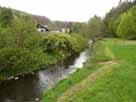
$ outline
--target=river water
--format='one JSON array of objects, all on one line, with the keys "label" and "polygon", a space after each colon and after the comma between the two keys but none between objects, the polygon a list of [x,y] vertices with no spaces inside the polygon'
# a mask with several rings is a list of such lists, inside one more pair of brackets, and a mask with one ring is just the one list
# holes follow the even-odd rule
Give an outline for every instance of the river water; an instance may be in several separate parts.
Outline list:
[{"label": "river water", "polygon": [[66,60],[64,65],[59,66],[55,66],[55,65],[50,68],[35,73],[34,75],[30,74],[24,76],[20,76],[19,79],[17,78],[10,80],[5,81],[0,84],[0,102],[38,102],[40,96],[42,95],[43,91],[47,91],[46,90],[54,85],[60,80],[64,79],[65,78],[70,74],[74,72],[79,68],[82,68],[84,63],[85,63],[88,58],[88,50],[86,50],[82,52],[81,51],[80,55],[69,58]]}]

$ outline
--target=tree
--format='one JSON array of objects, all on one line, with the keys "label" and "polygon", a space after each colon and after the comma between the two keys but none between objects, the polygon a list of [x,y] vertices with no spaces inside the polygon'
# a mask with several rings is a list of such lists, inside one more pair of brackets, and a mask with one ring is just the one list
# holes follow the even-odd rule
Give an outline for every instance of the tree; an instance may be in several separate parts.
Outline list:
[{"label": "tree", "polygon": [[36,36],[37,36],[36,31],[36,25],[32,19],[30,18],[32,17],[27,16],[19,17],[19,18],[15,16],[13,21],[11,25],[12,25],[10,29],[11,29],[12,36],[14,36],[14,40],[17,47],[23,47],[28,46],[28,42],[29,42],[29,44],[32,39],[33,38]]},{"label": "tree", "polygon": [[72,23],[72,32],[75,33],[80,33],[80,31],[82,27],[82,23],[76,22],[74,23]]},{"label": "tree", "polygon": [[116,33],[117,36],[117,30],[122,18],[123,14],[121,15],[113,22],[112,27],[113,31]]},{"label": "tree", "polygon": [[21,73],[27,73],[40,68],[44,65],[46,65],[46,55],[43,51],[43,50],[39,45],[40,40],[40,35],[36,33],[35,24],[29,16],[24,16],[17,18],[19,17],[15,16],[14,17],[11,23],[10,21],[10,26],[9,26],[6,28],[0,28],[0,41],[1,39],[0,48],[0,73],[3,72],[9,73],[9,71],[13,75]]},{"label": "tree", "polygon": [[115,22],[121,14],[125,13],[126,12],[132,7],[132,3],[130,2],[122,2],[122,4],[121,2],[119,6],[118,4],[118,6],[111,9],[110,12],[107,13],[104,19],[104,22],[106,26],[106,32],[107,36],[112,37],[116,37],[117,35],[116,36],[115,25],[114,27]]},{"label": "tree", "polygon": [[100,17],[95,16],[89,20],[88,25],[88,29],[89,37],[93,39],[97,37],[101,37],[104,36],[104,26],[105,26],[103,22]]},{"label": "tree", "polygon": [[136,9],[136,6],[133,6],[126,14],[125,12],[121,18],[120,24],[119,25],[117,29],[117,35],[120,37],[128,39],[136,39],[136,28],[135,30],[136,26],[136,17],[135,19],[136,15],[136,11],[135,13]]},{"label": "tree", "polygon": [[6,27],[10,26],[11,22],[12,22],[13,18],[12,10],[10,9],[5,8],[1,8],[0,17],[0,21],[1,27]]},{"label": "tree", "polygon": [[89,23],[83,23],[80,29],[80,34],[84,37],[90,39],[89,29],[88,24]]}]

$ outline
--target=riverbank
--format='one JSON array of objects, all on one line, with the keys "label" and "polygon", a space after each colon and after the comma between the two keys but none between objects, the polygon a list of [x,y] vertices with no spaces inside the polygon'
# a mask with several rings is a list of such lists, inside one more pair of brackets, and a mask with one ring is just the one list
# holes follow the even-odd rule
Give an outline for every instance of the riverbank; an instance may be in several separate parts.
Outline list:
[{"label": "riverbank", "polygon": [[[57,65],[51,66],[48,68],[47,69],[38,71],[32,74],[28,74],[23,76],[19,76],[19,78],[18,79],[14,79],[3,81],[0,85],[0,100],[3,102],[9,101],[18,102],[36,102],[34,101],[39,100],[43,92],[44,91],[51,87],[52,87],[59,81],[63,79],[68,76],[72,73],[76,71],[78,69],[76,68],[81,68],[87,60],[88,58],[88,49],[87,49],[83,51],[78,55],[76,56],[72,56],[63,62],[63,65]],[[10,91],[13,90],[14,90],[14,92]]]},{"label": "riverbank", "polygon": [[79,70],[64,80],[60,81],[55,87],[45,92],[42,97],[42,102],[125,102],[123,101],[130,102],[135,102],[136,98],[135,100],[136,92],[133,90],[136,90],[136,78],[135,80],[136,74],[136,63],[135,65],[136,59],[136,53],[135,55],[136,49],[136,45],[135,41],[125,41],[117,39],[105,39],[102,41],[98,41],[94,44],[93,49],[93,51],[90,58],[83,68]]},{"label": "riverbank", "polygon": [[[66,59],[71,56],[73,56],[76,54],[78,54],[84,50],[87,46],[87,42],[81,35],[77,34],[73,34],[57,33],[52,33],[47,35],[45,34],[43,35],[37,34],[34,40],[36,39],[36,42],[34,43],[29,43],[30,45],[29,47],[27,44],[23,47],[17,47],[15,48],[11,46],[9,47],[4,47],[0,49],[0,53],[2,53],[2,55],[0,57],[0,80],[4,80],[11,79],[15,78],[15,76],[25,75],[31,73],[35,73],[33,72],[48,68],[48,66],[52,65],[57,64],[64,61]],[[36,37],[38,36],[39,38]],[[79,42],[80,40],[80,44]]]}]

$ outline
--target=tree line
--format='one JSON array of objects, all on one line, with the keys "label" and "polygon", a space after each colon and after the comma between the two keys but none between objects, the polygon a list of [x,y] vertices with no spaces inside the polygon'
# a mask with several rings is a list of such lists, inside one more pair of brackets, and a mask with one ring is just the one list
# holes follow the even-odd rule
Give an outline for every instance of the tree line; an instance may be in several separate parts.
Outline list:
[{"label": "tree line", "polygon": [[135,31],[136,25],[136,19],[135,21],[136,15],[135,13],[136,9],[136,2],[135,0],[132,2],[133,1],[128,1],[122,2],[116,7],[114,7],[106,14],[104,18],[99,17],[96,15],[90,19],[87,23],[73,23],[72,29],[73,27],[73,32],[76,32],[81,34],[85,37],[93,39],[97,38],[106,37],[115,37],[129,39],[136,39],[136,29]]}]

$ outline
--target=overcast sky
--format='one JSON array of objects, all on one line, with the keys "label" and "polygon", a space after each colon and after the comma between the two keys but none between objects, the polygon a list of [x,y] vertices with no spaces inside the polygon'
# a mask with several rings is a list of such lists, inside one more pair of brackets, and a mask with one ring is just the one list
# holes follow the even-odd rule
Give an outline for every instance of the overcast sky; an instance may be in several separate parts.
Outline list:
[{"label": "overcast sky", "polygon": [[52,20],[72,21],[81,21],[79,22],[88,21],[89,19],[89,18],[96,14],[97,15],[103,17],[107,11],[108,12],[113,6],[116,6],[118,4],[119,0],[0,0],[0,5],[16,9],[27,12],[33,14],[41,15],[49,17]]}]

